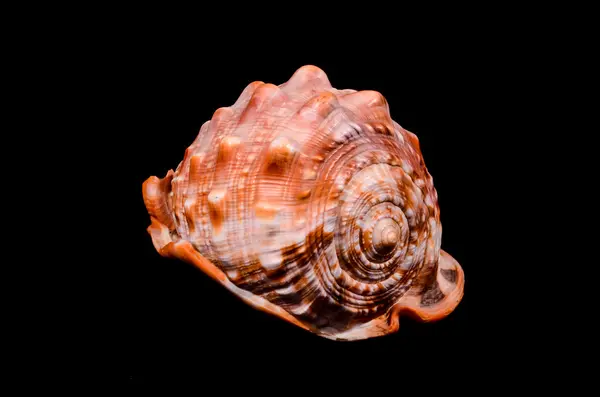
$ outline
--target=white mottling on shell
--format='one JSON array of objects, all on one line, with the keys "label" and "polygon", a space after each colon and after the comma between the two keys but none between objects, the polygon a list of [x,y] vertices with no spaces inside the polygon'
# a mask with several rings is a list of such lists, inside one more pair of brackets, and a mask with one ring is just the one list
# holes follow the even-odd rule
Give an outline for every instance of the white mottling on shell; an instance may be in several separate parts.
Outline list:
[{"label": "white mottling on shell", "polygon": [[328,200],[327,204],[326,205],[325,210],[328,211],[335,209],[338,205],[339,204],[338,200]]},{"label": "white mottling on shell", "polygon": [[413,173],[413,169],[411,165],[405,160],[402,160],[402,168],[406,174],[410,175]]},{"label": "white mottling on shell", "polygon": [[316,178],[317,174],[316,170],[315,170],[311,168],[308,168],[303,170],[303,174],[302,178],[305,180],[312,180]]},{"label": "white mottling on shell", "polygon": [[332,271],[333,276],[337,279],[340,278],[341,274],[342,274],[342,270],[340,266],[336,263],[333,268]]},{"label": "white mottling on shell", "polygon": [[306,218],[304,217],[300,217],[296,219],[296,227],[301,228],[303,228],[306,224]]},{"label": "white mottling on shell", "polygon": [[[410,203],[417,203],[419,202],[419,198],[417,197],[417,193],[412,189],[407,189],[406,193]],[[408,213],[407,216],[409,216]],[[411,210],[412,212],[412,209]]]},{"label": "white mottling on shell", "polygon": [[430,228],[435,229],[437,227],[437,223],[435,219],[432,217],[430,217],[428,221]]},{"label": "white mottling on shell", "polygon": [[188,212],[189,212],[193,206],[194,206],[196,201],[194,197],[189,197],[185,199],[184,207],[187,213]]},{"label": "white mottling on shell", "polygon": [[397,132],[396,135],[396,136],[401,143],[404,143],[405,142],[404,138],[402,134]]},{"label": "white mottling on shell", "polygon": [[314,300],[314,298],[312,301],[306,302],[302,301],[299,305],[294,306],[289,309],[291,313],[295,314],[295,315],[299,316],[307,312],[310,308]]},{"label": "white mottling on shell", "polygon": [[272,270],[277,268],[281,266],[283,262],[283,259],[280,250],[275,250],[273,251],[261,252],[259,255],[259,260],[262,267],[268,270]]},{"label": "white mottling on shell", "polygon": [[434,205],[430,195],[426,195],[425,198],[425,203],[428,207],[433,208]]},{"label": "white mottling on shell", "polygon": [[342,143],[350,140],[357,136],[358,136],[359,127],[355,124],[351,123],[344,123],[338,125],[332,132],[332,138],[336,143]]},{"label": "white mottling on shell", "polygon": [[327,218],[324,224],[324,230],[326,233],[330,233],[334,231],[336,220],[335,218]]},{"label": "white mottling on shell", "polygon": [[285,295],[292,294],[298,292],[297,288],[296,288],[295,284],[290,284],[289,286],[275,290],[278,295]]},{"label": "white mottling on shell", "polygon": [[223,189],[217,189],[213,190],[209,193],[208,198],[209,203],[219,204],[224,198],[225,194],[225,190]]}]

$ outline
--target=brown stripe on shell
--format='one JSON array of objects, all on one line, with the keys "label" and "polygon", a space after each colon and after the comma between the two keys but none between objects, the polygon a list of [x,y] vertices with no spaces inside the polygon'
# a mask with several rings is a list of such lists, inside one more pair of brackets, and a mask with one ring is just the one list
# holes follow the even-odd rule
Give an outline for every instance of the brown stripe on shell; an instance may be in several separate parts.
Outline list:
[{"label": "brown stripe on shell", "polygon": [[440,271],[443,277],[448,281],[452,283],[456,283],[457,275],[457,271],[453,269],[441,269]]},{"label": "brown stripe on shell", "polygon": [[330,297],[321,295],[316,298],[310,306],[309,310],[296,318],[302,321],[309,321],[311,325],[318,329],[329,328],[334,331],[346,328],[355,314],[337,302],[332,301]]},{"label": "brown stripe on shell", "polygon": [[421,303],[420,301],[421,306],[430,306],[435,304],[443,300],[445,296],[440,289],[437,280],[423,293],[421,299]]}]

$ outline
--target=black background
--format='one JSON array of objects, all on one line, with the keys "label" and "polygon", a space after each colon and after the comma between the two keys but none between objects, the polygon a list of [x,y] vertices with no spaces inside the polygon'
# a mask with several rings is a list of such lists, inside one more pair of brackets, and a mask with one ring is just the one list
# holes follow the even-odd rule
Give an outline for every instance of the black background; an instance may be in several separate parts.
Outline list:
[{"label": "black background", "polygon": [[[233,386],[247,381],[262,384],[299,376],[352,386],[363,379],[384,380],[393,388],[420,374],[434,384],[439,374],[448,377],[452,389],[460,381],[490,380],[499,388],[507,381],[526,377],[535,339],[515,317],[517,280],[509,283],[508,263],[519,257],[510,249],[510,189],[506,190],[506,163],[518,153],[520,147],[498,137],[511,132],[508,116],[520,112],[508,88],[515,77],[528,73],[515,66],[498,48],[502,48],[502,37],[475,38],[469,34],[439,35],[424,44],[398,34],[378,46],[353,44],[348,49],[321,45],[318,50],[307,45],[281,46],[273,44],[244,45],[236,42],[204,39],[182,40],[178,34],[129,32],[107,42],[101,36],[94,42],[99,51],[90,53],[84,63],[94,65],[85,78],[98,94],[88,106],[95,116],[86,117],[84,127],[98,128],[90,144],[99,153],[102,173],[95,182],[102,186],[102,207],[96,217],[104,247],[96,252],[102,286],[94,297],[88,325],[97,336],[85,358],[102,360],[107,370],[121,373],[129,382],[145,384],[172,374],[209,383],[214,379],[230,379]],[[161,177],[179,164],[188,145],[217,108],[233,104],[246,85],[255,80],[280,84],[288,80],[297,68],[310,63],[325,70],[333,87],[377,90],[387,98],[394,121],[418,135],[424,158],[438,191],[443,229],[442,247],[462,265],[466,279],[464,300],[447,319],[427,325],[402,318],[399,333],[371,340],[341,343],[319,338],[278,319],[252,309],[189,264],[158,256],[146,231],[150,221],[142,200],[141,185],[152,174]]]},{"label": "black background", "polygon": [[[438,387],[444,395],[469,389],[488,395],[490,390],[529,391],[564,383],[572,391],[577,385],[566,374],[588,375],[579,367],[596,368],[580,358],[562,356],[566,352],[596,359],[592,343],[583,340],[583,330],[596,331],[586,320],[594,317],[594,308],[576,314],[584,303],[596,303],[592,259],[576,260],[579,252],[593,253],[594,244],[580,244],[586,229],[573,227],[578,220],[590,226],[588,204],[593,202],[593,177],[578,181],[596,156],[583,157],[584,137],[593,136],[595,123],[579,128],[576,121],[593,105],[593,79],[585,75],[592,52],[587,44],[591,35],[586,9],[568,10],[564,5],[426,4],[425,13],[408,12],[380,2],[347,3],[328,10],[322,3],[241,4],[208,2],[199,8],[167,10],[163,4],[60,6],[54,3],[6,6],[3,48],[5,115],[17,121],[4,130],[4,196],[26,206],[5,206],[5,232],[4,285],[7,292],[3,330],[16,332],[4,338],[7,367],[24,376],[25,383],[46,386],[41,377],[84,381],[96,387],[115,379],[134,385],[151,385],[164,380],[170,387],[189,380],[195,393],[209,395],[236,390],[246,393],[287,394],[299,388],[318,395],[326,388],[340,394],[403,394],[413,384],[423,395]],[[394,120],[418,135],[425,160],[438,191],[443,228],[442,247],[462,264],[466,279],[464,300],[448,318],[434,324],[421,324],[402,318],[399,333],[370,340],[344,343],[325,340],[249,307],[190,265],[158,256],[146,231],[149,221],[140,191],[144,180],[176,167],[201,126],[219,107],[232,105],[247,84],[256,80],[280,84],[306,63],[322,67],[335,88],[378,90],[386,96]],[[542,191],[542,181],[549,181],[550,191]]]}]

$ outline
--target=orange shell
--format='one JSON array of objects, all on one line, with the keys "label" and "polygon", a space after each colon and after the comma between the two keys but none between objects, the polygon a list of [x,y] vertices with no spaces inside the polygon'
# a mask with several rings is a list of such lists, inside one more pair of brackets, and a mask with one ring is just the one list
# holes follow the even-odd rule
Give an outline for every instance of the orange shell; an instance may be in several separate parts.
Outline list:
[{"label": "orange shell", "polygon": [[441,228],[436,190],[425,166],[416,136],[392,121],[386,99],[375,91],[334,90],[323,70],[314,66],[303,66],[285,83],[278,86],[255,81],[246,88],[234,105],[217,110],[210,121],[204,124],[176,171],[170,170],[164,178],[150,177],[143,185],[144,201],[151,219],[148,230],[158,253],[192,263],[251,306],[275,315],[317,335],[336,340],[355,340],[384,335],[398,330],[400,313],[404,312],[424,321],[438,320],[452,312],[463,296],[464,275],[460,265],[441,248]]}]

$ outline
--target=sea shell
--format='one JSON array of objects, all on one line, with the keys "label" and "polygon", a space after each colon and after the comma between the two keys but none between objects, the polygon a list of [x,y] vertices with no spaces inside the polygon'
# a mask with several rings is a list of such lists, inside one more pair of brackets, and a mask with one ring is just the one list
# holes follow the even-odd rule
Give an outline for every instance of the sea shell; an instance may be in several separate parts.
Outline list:
[{"label": "sea shell", "polygon": [[192,263],[247,303],[322,337],[337,340],[359,340],[388,334],[398,330],[400,313],[406,313],[424,321],[438,320],[450,314],[462,299],[464,278],[460,265],[441,248],[441,227],[437,193],[423,160],[417,137],[392,120],[386,99],[376,91],[334,90],[322,69],[310,65],[299,68],[287,82],[278,86],[257,81],[248,85],[233,106],[217,109],[210,121],[206,122],[175,171],[170,170],[162,180],[152,175],[143,185],[143,198],[152,223],[147,229],[158,253]]}]

